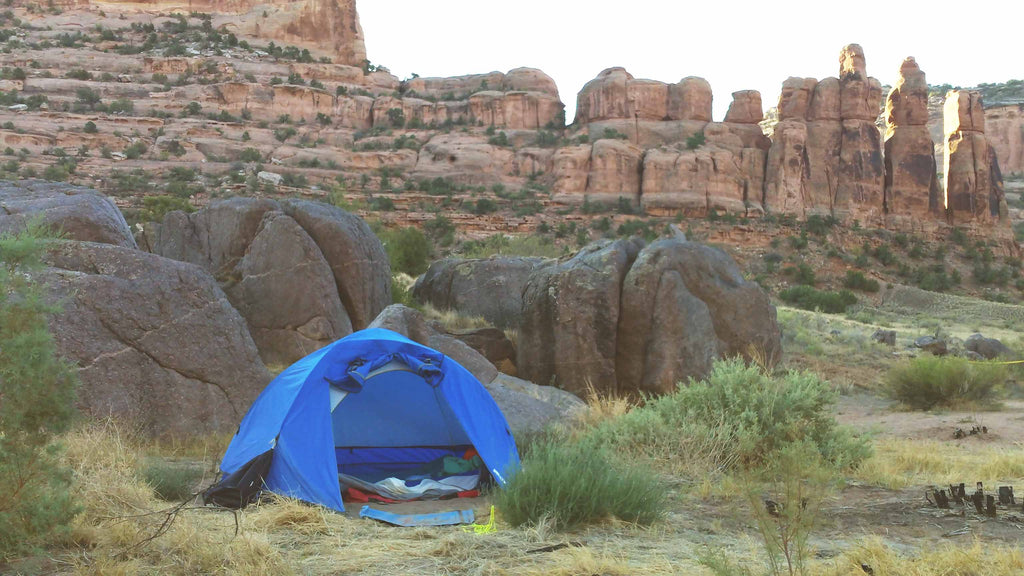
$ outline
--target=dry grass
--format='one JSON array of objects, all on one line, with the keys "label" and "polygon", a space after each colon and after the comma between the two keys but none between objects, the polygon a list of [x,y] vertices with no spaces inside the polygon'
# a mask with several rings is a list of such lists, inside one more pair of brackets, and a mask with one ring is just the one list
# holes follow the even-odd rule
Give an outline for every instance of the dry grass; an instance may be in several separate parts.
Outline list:
[{"label": "dry grass", "polygon": [[956,546],[946,544],[924,550],[918,555],[901,554],[885,543],[881,538],[873,537],[859,544],[833,561],[823,563],[815,573],[824,576],[863,576],[865,572],[862,563],[871,567],[874,574],[883,575],[916,576],[1009,576],[1024,573],[1024,552],[1020,548],[976,541],[970,547]]},{"label": "dry grass", "polygon": [[429,304],[425,304],[420,308],[424,316],[428,321],[435,321],[439,323],[447,330],[465,330],[488,327],[492,326],[482,317],[462,315],[454,310],[439,310]]},{"label": "dry grass", "polygon": [[912,486],[942,485],[951,483],[983,481],[988,485],[1021,483],[1024,479],[1024,445],[1018,443],[1011,448],[967,444],[961,445],[929,440],[881,440],[876,442],[874,455],[860,466],[855,475],[856,479],[874,485],[891,489],[897,489]]},{"label": "dry grass", "polygon": [[[360,520],[286,498],[271,498],[239,513],[239,531],[235,536],[235,517],[231,512],[189,508],[180,513],[167,533],[142,546],[141,542],[154,533],[166,516],[154,513],[167,507],[139,477],[139,469],[155,445],[146,441],[131,428],[107,421],[86,425],[65,436],[68,464],[73,468],[75,496],[85,509],[75,521],[72,540],[50,554],[65,572],[80,574],[465,574],[521,575],[532,574],[670,574],[674,567],[661,555],[640,552],[644,547],[646,530],[615,522],[596,527],[593,538],[612,545],[617,551],[596,545],[531,554],[531,550],[572,539],[589,540],[588,535],[558,535],[544,524],[528,529],[511,529],[498,518],[498,532],[481,535],[465,532],[459,527],[401,529],[366,520]],[[185,451],[186,445],[171,446],[177,455]]]}]

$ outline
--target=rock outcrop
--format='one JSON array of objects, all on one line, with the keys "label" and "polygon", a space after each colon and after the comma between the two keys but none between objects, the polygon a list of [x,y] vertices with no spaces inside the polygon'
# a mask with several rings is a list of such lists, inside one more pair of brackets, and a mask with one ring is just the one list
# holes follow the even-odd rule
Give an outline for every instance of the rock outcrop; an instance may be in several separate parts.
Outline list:
[{"label": "rock outcrop", "polygon": [[736,263],[721,250],[695,243],[666,238],[653,243],[640,252],[623,283],[618,335],[616,373],[618,390],[624,392],[667,393],[689,377],[700,378],[708,373],[714,360],[723,356],[749,356],[755,351],[767,358],[779,358],[780,334],[774,309],[765,293],[756,284],[745,281]]},{"label": "rock outcrop", "polygon": [[431,305],[440,310],[455,310],[464,315],[482,317],[489,323],[502,329],[519,327],[522,316],[523,292],[532,271],[547,262],[539,258],[515,257],[493,257],[484,259],[446,259],[434,262],[416,282],[412,290],[413,297],[419,302]]},{"label": "rock outcrop", "polygon": [[275,201],[259,199],[237,198],[215,203],[193,214],[172,211],[160,224],[148,224],[144,235],[151,251],[166,257],[199,265],[215,276],[231,302],[246,318],[265,363],[288,364],[325,345],[367,325],[390,301],[390,268],[382,245],[361,219],[326,204],[297,200]]},{"label": "rock outcrop", "polygon": [[[331,54],[335,63],[361,67],[367,58],[362,28],[359,22],[355,0],[272,0],[268,2],[258,2],[250,0],[191,0],[187,6],[189,12],[214,13],[219,17],[214,27],[244,36],[273,41],[279,44],[290,44]],[[139,2],[120,1],[96,3],[101,9],[110,12],[175,12],[183,9],[182,5],[164,0],[143,0]],[[90,0],[71,0],[70,4],[87,5],[95,3]]]},{"label": "rock outcrop", "polygon": [[765,209],[771,212],[795,214],[802,217],[813,214],[829,214],[841,219],[880,225],[884,208],[884,173],[881,139],[875,124],[881,97],[881,86],[878,80],[867,76],[863,51],[859,45],[852,44],[843,48],[840,55],[840,77],[817,81],[812,78],[790,78],[784,83],[778,106],[780,120],[768,156],[764,193]]},{"label": "rock outcrop", "polygon": [[610,205],[626,202],[654,216],[680,215],[702,217],[715,210],[746,215],[761,215],[763,182],[769,142],[758,125],[763,117],[760,94],[755,91],[737,91],[724,123],[711,122],[711,87],[705,80],[691,76],[675,84],[635,79],[623,68],[610,68],[588,83],[579,94],[575,125],[586,128],[592,144],[559,149],[552,158],[554,201],[575,206],[588,202]]},{"label": "rock outcrop", "polygon": [[944,108],[944,129],[945,137],[944,160],[944,205],[948,219],[954,223],[977,221],[988,222],[999,216],[1001,204],[1005,202],[1002,185],[1002,179],[995,153],[985,136],[985,116],[980,92],[954,90],[947,93]]},{"label": "rock outcrop", "polygon": [[885,111],[886,129],[884,141],[885,159],[885,210],[891,217],[902,221],[903,227],[911,227],[916,223],[934,221],[941,216],[941,193],[938,181],[933,142],[928,127],[928,88],[925,73],[921,71],[913,57],[909,57],[901,64],[899,79],[887,96]]},{"label": "rock outcrop", "polygon": [[212,277],[200,267],[127,248],[105,244],[71,241],[60,244],[46,256],[47,267],[41,276],[54,300],[63,304],[51,323],[59,353],[78,365],[82,384],[77,401],[84,411],[95,417],[116,416],[137,423],[153,435],[188,435],[233,429],[270,378],[242,317],[234,309]]},{"label": "rock outcrop", "polygon": [[542,386],[501,373],[481,354],[457,338],[444,333],[427,322],[418,311],[396,304],[388,307],[372,322],[370,327],[388,329],[402,334],[414,341],[434,348],[456,361],[476,376],[492,396],[505,416],[514,435],[539,432],[551,424],[562,422],[587,408],[582,400],[570,393],[552,386]]},{"label": "rock outcrop", "polygon": [[19,232],[30,219],[39,218],[45,225],[62,233],[66,239],[103,243],[129,248],[136,248],[136,243],[123,216],[111,200],[91,189],[59,183],[27,180],[0,182],[0,234]]},{"label": "rock outcrop", "polygon": [[585,395],[591,390],[607,394],[617,392],[616,377],[617,341],[622,337],[618,331],[622,283],[642,246],[642,242],[635,240],[619,240],[614,242],[600,242],[586,247],[570,259],[537,269],[530,276],[523,295],[523,318],[520,330],[517,365],[520,375],[529,380],[544,384],[552,384],[579,395]]},{"label": "rock outcrop", "polygon": [[999,167],[1003,173],[1024,175],[1024,104],[1015,104],[1011,105],[991,107],[985,110],[985,133],[991,145],[995,150]]},{"label": "rock outcrop", "polygon": [[517,367],[522,376],[582,394],[590,390],[603,394],[665,393],[690,376],[698,377],[707,373],[713,360],[724,355],[749,355],[754,349],[770,358],[778,358],[781,340],[774,309],[762,289],[744,280],[736,264],[722,251],[682,240],[665,239],[643,248],[633,240],[591,245],[572,258],[534,271],[525,291]]}]

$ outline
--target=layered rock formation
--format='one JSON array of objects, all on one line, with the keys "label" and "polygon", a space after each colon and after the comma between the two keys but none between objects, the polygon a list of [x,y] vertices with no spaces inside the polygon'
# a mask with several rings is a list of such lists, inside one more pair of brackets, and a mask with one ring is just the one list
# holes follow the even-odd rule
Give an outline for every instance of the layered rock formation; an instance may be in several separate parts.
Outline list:
[{"label": "layered rock formation", "polygon": [[1024,175],[1024,105],[1020,104],[993,107],[985,109],[985,134],[991,146],[995,149],[999,167],[1004,174],[1019,174]]},{"label": "layered rock formation", "polygon": [[163,0],[122,1],[66,0],[62,4],[80,7],[95,6],[108,12],[186,12],[215,13],[219,17],[215,25],[240,36],[274,41],[329,53],[336,63],[361,67],[366,59],[364,37],[357,13],[355,0],[273,0],[262,2],[250,0],[190,0],[186,3]]},{"label": "layered rock formation", "polygon": [[575,125],[586,129],[593,144],[560,149],[553,157],[555,201],[566,204],[628,202],[649,214],[703,216],[712,211],[725,211],[742,214],[760,214],[765,160],[770,143],[757,124],[762,118],[760,94],[754,91],[737,91],[724,124],[711,122],[712,95],[710,85],[702,78],[688,77],[675,84],[636,79],[622,68],[610,68],[587,84],[579,93]]},{"label": "layered rock formation", "polygon": [[887,96],[885,111],[886,128],[885,137],[885,208],[892,218],[901,220],[904,227],[941,217],[942,200],[937,174],[933,143],[928,127],[928,87],[925,77],[913,57],[908,57],[901,66],[899,79]]},{"label": "layered rock formation", "polygon": [[985,136],[985,117],[980,93],[973,91],[954,91],[947,93],[944,112],[945,154],[944,202],[948,218],[954,223],[975,221],[986,222],[999,216],[1001,203],[1005,207],[1002,186],[1002,179],[995,153]]},{"label": "layered rock formation", "polygon": [[266,363],[288,364],[333,341],[367,325],[390,301],[390,267],[382,245],[362,220],[332,206],[308,201],[283,201],[237,198],[216,203],[194,214],[175,212],[167,215],[162,223],[147,225],[144,245],[156,254],[202,266],[217,278],[231,302],[243,315]]},{"label": "layered rock formation", "polygon": [[790,78],[784,83],[778,106],[779,118],[768,159],[765,178],[764,199],[766,210],[803,216],[814,214],[829,214],[842,219],[856,219],[863,223],[880,224],[884,208],[883,175],[881,140],[874,124],[881,96],[881,86],[878,80],[867,76],[863,51],[859,45],[852,44],[843,48],[840,55],[840,77],[817,81],[811,78]]}]

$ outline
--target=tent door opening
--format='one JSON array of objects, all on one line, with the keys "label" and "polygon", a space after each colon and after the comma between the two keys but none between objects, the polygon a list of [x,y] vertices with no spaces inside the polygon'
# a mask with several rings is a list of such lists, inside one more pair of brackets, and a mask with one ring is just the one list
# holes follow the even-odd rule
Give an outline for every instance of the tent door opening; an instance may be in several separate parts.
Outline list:
[{"label": "tent door opening", "polygon": [[347,392],[331,385],[332,422],[340,486],[343,493],[352,489],[396,500],[444,497],[475,489],[480,482],[482,463],[473,446],[442,394],[439,386],[433,386],[399,360],[394,360],[368,374],[359,392]]}]

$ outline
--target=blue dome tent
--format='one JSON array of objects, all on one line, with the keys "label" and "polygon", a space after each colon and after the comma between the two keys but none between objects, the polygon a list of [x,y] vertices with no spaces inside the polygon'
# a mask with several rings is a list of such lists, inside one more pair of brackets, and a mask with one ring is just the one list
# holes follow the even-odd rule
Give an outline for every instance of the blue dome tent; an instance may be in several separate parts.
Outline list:
[{"label": "blue dome tent", "polygon": [[[239,479],[248,474],[250,485],[343,512],[339,474],[379,478],[473,448],[496,483],[503,487],[520,465],[515,442],[503,414],[481,383],[468,370],[443,354],[386,329],[366,329],[343,338],[297,361],[274,379],[253,403],[228,447],[220,466],[224,479],[211,493],[228,484],[236,493]],[[270,467],[256,476],[250,472],[254,463],[266,464]]]}]

